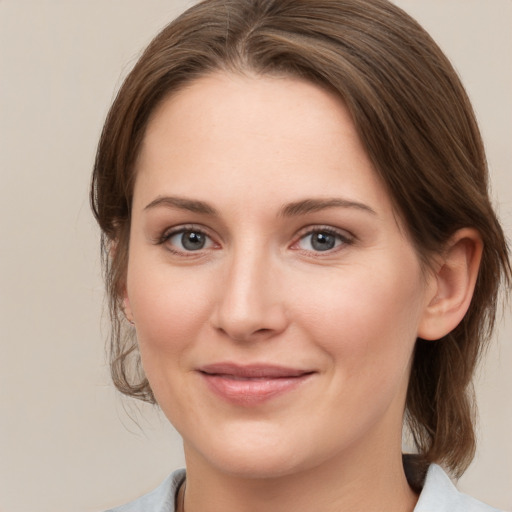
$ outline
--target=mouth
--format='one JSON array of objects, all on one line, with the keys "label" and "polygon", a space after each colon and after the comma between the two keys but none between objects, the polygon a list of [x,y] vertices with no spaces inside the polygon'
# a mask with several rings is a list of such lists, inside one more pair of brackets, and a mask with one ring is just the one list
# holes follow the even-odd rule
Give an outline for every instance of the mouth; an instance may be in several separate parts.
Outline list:
[{"label": "mouth", "polygon": [[307,381],[316,371],[281,366],[256,364],[252,365],[239,365],[231,363],[218,363],[199,368],[198,372],[206,383],[211,391],[226,401],[241,406],[251,406],[260,404],[292,390]]}]

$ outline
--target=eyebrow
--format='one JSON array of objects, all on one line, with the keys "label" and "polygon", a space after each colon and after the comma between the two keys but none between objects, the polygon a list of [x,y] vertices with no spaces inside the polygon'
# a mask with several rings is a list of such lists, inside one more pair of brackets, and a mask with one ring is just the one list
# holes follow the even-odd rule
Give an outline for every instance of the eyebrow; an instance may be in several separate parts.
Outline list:
[{"label": "eyebrow", "polygon": [[376,211],[366,204],[341,198],[328,198],[326,199],[307,199],[291,203],[284,206],[281,210],[280,215],[285,217],[298,216],[330,208],[354,208],[375,215],[377,215]]},{"label": "eyebrow", "polygon": [[175,208],[190,211],[194,213],[216,216],[218,215],[217,211],[212,206],[205,202],[197,200],[193,200],[184,198],[167,196],[160,196],[155,199],[145,206],[144,211],[152,209],[159,206],[162,206],[170,208]]},{"label": "eyebrow", "polygon": [[[331,208],[353,208],[376,215],[375,210],[363,203],[340,198],[315,199],[311,198],[284,205],[281,209],[279,215],[283,217],[290,217],[303,215]],[[214,216],[218,216],[217,210],[207,202],[178,197],[168,196],[159,196],[144,207],[145,211],[161,206],[186,210],[195,213]]]}]

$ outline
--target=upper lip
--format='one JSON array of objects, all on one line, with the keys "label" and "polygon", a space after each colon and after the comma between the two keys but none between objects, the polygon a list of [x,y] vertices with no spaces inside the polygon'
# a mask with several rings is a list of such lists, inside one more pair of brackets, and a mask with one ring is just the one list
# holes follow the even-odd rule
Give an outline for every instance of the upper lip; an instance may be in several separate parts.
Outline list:
[{"label": "upper lip", "polygon": [[308,370],[302,369],[269,364],[253,364],[243,365],[227,362],[221,362],[202,366],[197,370],[203,373],[211,375],[245,378],[291,378],[313,373],[313,370]]}]

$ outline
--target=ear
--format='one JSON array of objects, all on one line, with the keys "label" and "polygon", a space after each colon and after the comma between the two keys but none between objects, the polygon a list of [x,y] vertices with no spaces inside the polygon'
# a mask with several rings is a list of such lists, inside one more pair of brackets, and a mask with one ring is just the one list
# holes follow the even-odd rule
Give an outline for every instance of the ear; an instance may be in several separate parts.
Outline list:
[{"label": "ear", "polygon": [[[118,295],[122,300],[122,309],[125,317],[130,324],[134,325],[133,313],[132,312],[130,302],[128,295],[126,283],[126,279],[124,279],[120,286],[121,289]],[[115,258],[117,253],[118,244],[118,240],[113,240],[110,245],[109,250],[109,257],[112,262]]]},{"label": "ear", "polygon": [[473,294],[478,274],[479,267],[482,255],[483,245],[480,235],[474,228],[464,228],[459,230],[450,238],[442,254],[440,254],[430,277],[431,283],[429,296],[418,330],[418,337],[428,340],[434,340],[439,339],[451,332],[461,321],[468,310]]},{"label": "ear", "polygon": [[129,299],[125,288],[123,292],[123,296],[122,303],[123,312],[127,320],[130,324],[134,325],[134,321],[132,312]]}]

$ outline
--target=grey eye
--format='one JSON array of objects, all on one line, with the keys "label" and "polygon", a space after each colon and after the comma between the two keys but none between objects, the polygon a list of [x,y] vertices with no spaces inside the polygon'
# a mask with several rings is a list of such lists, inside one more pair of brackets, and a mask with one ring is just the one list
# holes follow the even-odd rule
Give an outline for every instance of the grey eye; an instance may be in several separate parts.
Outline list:
[{"label": "grey eye", "polygon": [[181,231],[172,235],[169,239],[169,244],[183,251],[197,251],[208,247],[212,242],[206,234],[196,230],[187,230],[185,231]]},{"label": "grey eye", "polygon": [[340,234],[331,232],[326,230],[316,230],[306,234],[300,239],[298,244],[301,249],[316,252],[326,252],[336,248],[345,243],[349,243],[349,240]]},{"label": "grey eye", "polygon": [[324,251],[329,250],[334,248],[336,244],[336,237],[328,233],[319,232],[311,234],[311,245],[314,250],[319,251]]}]

